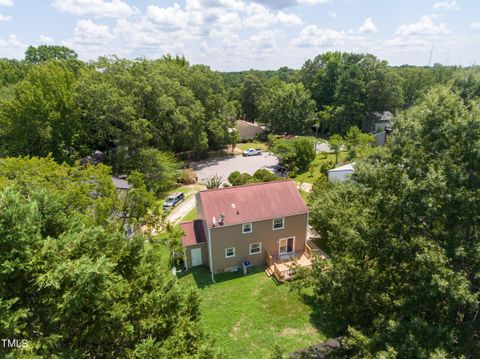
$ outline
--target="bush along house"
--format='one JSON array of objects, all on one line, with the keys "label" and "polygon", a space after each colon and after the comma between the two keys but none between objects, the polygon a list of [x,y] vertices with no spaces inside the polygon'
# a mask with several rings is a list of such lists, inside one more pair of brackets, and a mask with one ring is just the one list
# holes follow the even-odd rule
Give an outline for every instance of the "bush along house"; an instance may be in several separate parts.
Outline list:
[{"label": "bush along house", "polygon": [[245,274],[251,266],[267,265],[266,273],[280,282],[290,279],[295,275],[295,266],[312,266],[312,248],[307,244],[308,210],[293,181],[273,181],[273,182],[254,184],[201,191],[196,196],[198,219],[190,222],[180,223],[184,233],[183,242],[186,268],[203,265],[208,267],[214,281],[214,275],[222,272],[243,270]]}]

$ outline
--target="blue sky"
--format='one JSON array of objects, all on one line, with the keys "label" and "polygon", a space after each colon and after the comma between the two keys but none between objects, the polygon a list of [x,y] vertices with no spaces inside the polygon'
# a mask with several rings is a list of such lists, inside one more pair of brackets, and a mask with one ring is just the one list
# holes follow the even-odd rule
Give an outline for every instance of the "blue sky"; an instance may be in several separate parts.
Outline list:
[{"label": "blue sky", "polygon": [[27,45],[59,44],[71,47],[85,60],[94,59],[101,55],[116,55],[129,58],[142,57],[155,58],[167,53],[184,55],[193,63],[204,63],[217,70],[274,69],[284,65],[296,68],[301,67],[305,60],[323,52],[336,50],[372,53],[394,65],[408,64],[427,65],[432,51],[432,63],[468,65],[480,62],[480,0],[412,0],[393,1],[381,0],[227,0],[0,0],[0,57],[22,58]]}]

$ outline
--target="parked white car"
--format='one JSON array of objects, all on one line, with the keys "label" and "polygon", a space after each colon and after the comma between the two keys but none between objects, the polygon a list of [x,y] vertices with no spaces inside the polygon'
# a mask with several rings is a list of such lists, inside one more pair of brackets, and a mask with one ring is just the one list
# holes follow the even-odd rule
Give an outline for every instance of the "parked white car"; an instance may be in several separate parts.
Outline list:
[{"label": "parked white car", "polygon": [[260,149],[258,149],[250,148],[250,149],[243,151],[243,156],[247,156],[246,157],[250,156],[261,155],[262,153]]}]

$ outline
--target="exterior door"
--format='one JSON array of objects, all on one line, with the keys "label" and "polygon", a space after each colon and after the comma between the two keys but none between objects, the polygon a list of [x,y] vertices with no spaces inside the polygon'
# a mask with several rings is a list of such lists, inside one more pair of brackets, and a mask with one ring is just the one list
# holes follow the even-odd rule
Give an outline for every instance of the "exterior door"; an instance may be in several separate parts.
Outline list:
[{"label": "exterior door", "polygon": [[192,267],[202,265],[203,261],[202,260],[202,255],[201,248],[193,248],[191,249],[190,250],[192,263]]},{"label": "exterior door", "polygon": [[280,239],[279,241],[279,253],[280,255],[294,252],[294,237],[291,237],[289,238]]}]

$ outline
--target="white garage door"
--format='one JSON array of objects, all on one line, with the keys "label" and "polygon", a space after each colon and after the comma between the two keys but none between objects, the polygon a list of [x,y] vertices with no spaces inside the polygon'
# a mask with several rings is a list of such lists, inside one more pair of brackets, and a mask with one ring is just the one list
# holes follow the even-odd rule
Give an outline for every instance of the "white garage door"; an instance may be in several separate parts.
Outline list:
[{"label": "white garage door", "polygon": [[192,248],[191,250],[190,248],[192,262],[192,266],[197,266],[202,265],[202,255],[201,248]]}]

